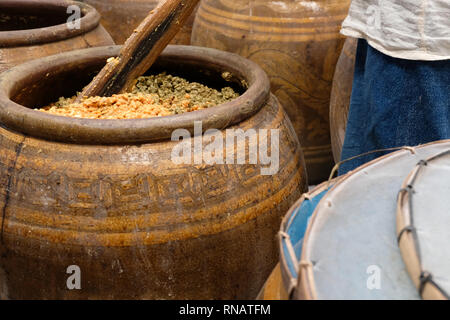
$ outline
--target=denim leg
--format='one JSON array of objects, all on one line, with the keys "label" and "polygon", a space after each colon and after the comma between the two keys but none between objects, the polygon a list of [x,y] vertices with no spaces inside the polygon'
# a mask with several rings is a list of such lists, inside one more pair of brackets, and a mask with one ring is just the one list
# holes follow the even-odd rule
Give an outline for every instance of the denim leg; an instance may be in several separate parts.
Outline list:
[{"label": "denim leg", "polygon": [[[353,88],[346,134],[342,155],[342,160],[374,150],[406,146],[414,146],[425,143],[450,138],[450,60],[438,61],[414,61],[395,58],[385,55],[369,46],[366,41],[360,39],[358,43]],[[343,174],[384,154],[382,153],[371,154],[343,164],[338,173]]]}]

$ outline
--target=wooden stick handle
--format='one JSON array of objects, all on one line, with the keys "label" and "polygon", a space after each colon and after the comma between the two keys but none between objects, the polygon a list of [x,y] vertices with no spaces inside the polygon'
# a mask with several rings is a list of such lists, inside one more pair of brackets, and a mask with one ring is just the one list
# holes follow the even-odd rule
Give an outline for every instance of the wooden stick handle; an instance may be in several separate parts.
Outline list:
[{"label": "wooden stick handle", "polygon": [[[200,0],[166,0],[160,2],[158,6],[153,10],[150,13],[128,39],[122,48],[118,57],[109,59],[106,65],[77,98],[78,103],[82,98],[94,96],[111,96],[111,95],[124,92],[132,88],[135,83],[135,79],[144,74],[152,65],[161,53],[182,27],[194,10]],[[123,23],[119,21],[116,23]]]}]

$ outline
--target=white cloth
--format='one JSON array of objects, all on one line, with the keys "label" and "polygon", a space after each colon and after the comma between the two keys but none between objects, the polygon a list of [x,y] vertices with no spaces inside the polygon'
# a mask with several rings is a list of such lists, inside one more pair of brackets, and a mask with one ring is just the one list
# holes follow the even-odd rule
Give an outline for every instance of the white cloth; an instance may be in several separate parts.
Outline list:
[{"label": "white cloth", "polygon": [[398,58],[413,60],[443,60],[450,59],[450,0],[352,0],[348,16],[343,23],[341,33],[347,36],[366,39],[371,46],[387,55]]}]

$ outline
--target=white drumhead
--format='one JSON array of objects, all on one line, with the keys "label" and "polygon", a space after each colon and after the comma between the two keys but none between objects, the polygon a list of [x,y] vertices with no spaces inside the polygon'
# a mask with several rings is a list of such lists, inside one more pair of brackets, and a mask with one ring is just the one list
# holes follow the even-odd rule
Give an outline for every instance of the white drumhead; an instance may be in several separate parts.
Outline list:
[{"label": "white drumhead", "polygon": [[304,298],[331,299],[420,299],[417,291],[407,272],[397,243],[396,224],[396,201],[398,193],[406,176],[419,161],[450,147],[450,140],[406,150],[399,151],[359,168],[341,180],[326,194],[317,207],[304,240],[301,265],[299,295]]},{"label": "white drumhead", "polygon": [[398,234],[400,238],[400,248],[409,272],[412,278],[423,297],[427,299],[449,299],[450,287],[450,156],[450,149],[420,162],[403,184],[403,190],[400,194],[398,215]]}]

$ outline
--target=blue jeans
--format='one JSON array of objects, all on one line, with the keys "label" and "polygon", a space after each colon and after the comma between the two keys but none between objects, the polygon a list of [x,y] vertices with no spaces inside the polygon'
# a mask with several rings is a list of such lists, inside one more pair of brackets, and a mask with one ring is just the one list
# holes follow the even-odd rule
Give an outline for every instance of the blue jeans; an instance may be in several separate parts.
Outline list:
[{"label": "blue jeans", "polygon": [[[360,39],[358,43],[354,80],[346,134],[342,154],[342,160],[374,150],[406,146],[413,146],[434,141],[450,138],[450,60],[438,61],[415,61],[393,58],[384,54],[369,46],[366,41]],[[360,166],[365,163],[383,155],[383,153],[377,153],[344,163],[341,167],[339,173],[343,174]]]}]

